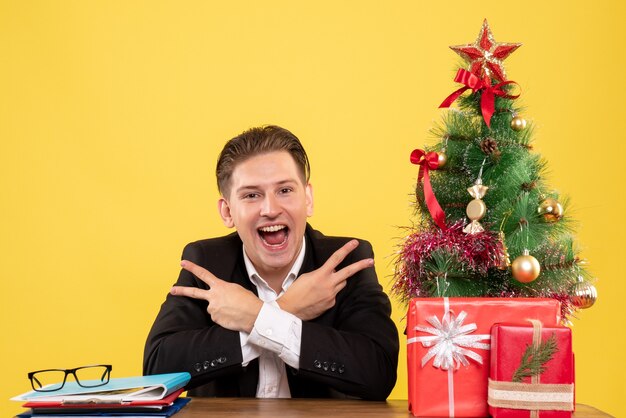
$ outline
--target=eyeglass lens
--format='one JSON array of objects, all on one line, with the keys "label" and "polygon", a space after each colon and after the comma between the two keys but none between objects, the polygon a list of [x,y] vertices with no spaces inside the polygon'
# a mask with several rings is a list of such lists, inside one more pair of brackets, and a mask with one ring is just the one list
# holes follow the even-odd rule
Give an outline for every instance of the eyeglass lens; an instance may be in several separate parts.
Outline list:
[{"label": "eyeglass lens", "polygon": [[31,380],[33,384],[33,388],[36,390],[42,390],[51,391],[60,389],[64,385],[65,375],[65,370],[47,370],[45,371],[38,372],[33,375]]},{"label": "eyeglass lens", "polygon": [[108,381],[108,371],[106,367],[102,366],[90,366],[76,369],[74,374],[79,384],[84,387],[100,386]]}]

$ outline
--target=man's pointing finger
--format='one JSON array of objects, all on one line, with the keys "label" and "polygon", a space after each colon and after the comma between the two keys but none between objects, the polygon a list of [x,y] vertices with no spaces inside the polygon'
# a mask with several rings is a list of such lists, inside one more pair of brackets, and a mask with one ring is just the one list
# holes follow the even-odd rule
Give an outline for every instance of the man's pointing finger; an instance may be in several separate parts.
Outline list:
[{"label": "man's pointing finger", "polygon": [[181,267],[195,275],[198,278],[204,282],[210,287],[211,287],[218,283],[220,280],[207,270],[201,267],[190,261],[186,260],[181,260]]}]

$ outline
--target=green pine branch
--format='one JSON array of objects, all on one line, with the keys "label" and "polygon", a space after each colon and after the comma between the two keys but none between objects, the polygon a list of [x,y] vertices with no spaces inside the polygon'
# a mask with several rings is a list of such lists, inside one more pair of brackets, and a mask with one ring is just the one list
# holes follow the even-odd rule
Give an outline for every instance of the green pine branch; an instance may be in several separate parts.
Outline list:
[{"label": "green pine branch", "polygon": [[477,297],[483,295],[485,290],[483,285],[477,277],[467,265],[459,260],[457,256],[444,249],[437,249],[432,252],[429,257],[424,263],[424,269],[426,274],[425,287],[428,291],[430,296],[435,297],[451,297],[472,296]]},{"label": "green pine branch", "polygon": [[528,344],[526,349],[522,356],[521,363],[517,370],[513,373],[512,382],[521,382],[526,377],[536,376],[542,374],[545,370],[545,365],[554,355],[558,350],[556,335],[553,333],[547,340],[540,343],[538,347],[536,347],[532,344]]}]

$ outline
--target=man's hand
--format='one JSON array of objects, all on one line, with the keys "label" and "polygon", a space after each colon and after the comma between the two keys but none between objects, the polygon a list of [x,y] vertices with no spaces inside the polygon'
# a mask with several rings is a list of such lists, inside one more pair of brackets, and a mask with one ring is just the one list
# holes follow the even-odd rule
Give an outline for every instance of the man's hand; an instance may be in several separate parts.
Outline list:
[{"label": "man's hand", "polygon": [[333,254],[321,267],[314,271],[301,275],[277,301],[281,309],[288,311],[302,320],[310,320],[319,316],[327,310],[334,306],[337,293],[346,286],[347,279],[358,272],[374,265],[374,260],[370,258],[358,261],[338,271],[334,270],[344,259],[352,251],[360,244],[357,240],[351,240]]},{"label": "man's hand", "polygon": [[187,260],[183,260],[180,266],[193,274],[209,286],[209,291],[195,287],[173,286],[169,293],[176,296],[184,296],[208,301],[207,311],[214,322],[225,328],[235,331],[251,332],[263,302],[251,292],[239,285],[221,280],[205,269]]}]

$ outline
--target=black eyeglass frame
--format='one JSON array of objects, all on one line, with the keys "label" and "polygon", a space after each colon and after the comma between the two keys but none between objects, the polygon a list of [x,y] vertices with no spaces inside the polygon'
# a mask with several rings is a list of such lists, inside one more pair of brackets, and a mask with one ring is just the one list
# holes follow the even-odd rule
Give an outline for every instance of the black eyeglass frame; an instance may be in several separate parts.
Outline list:
[{"label": "black eyeglass frame", "polygon": [[[112,365],[101,364],[95,365],[83,366],[71,369],[46,369],[29,372],[28,377],[31,383],[32,388],[37,392],[52,392],[57,391],[63,388],[66,382],[68,375],[73,375],[76,382],[79,386],[87,388],[104,386],[109,382],[112,369]],[[42,385],[36,377],[36,373],[49,372],[51,371],[56,372],[64,372],[63,380],[60,386],[52,389],[48,389],[36,388],[35,381],[40,385]],[[91,368],[95,368],[97,367],[103,367],[105,370],[102,376],[103,383],[92,385],[82,385],[76,373],[76,372],[82,369]]]}]

